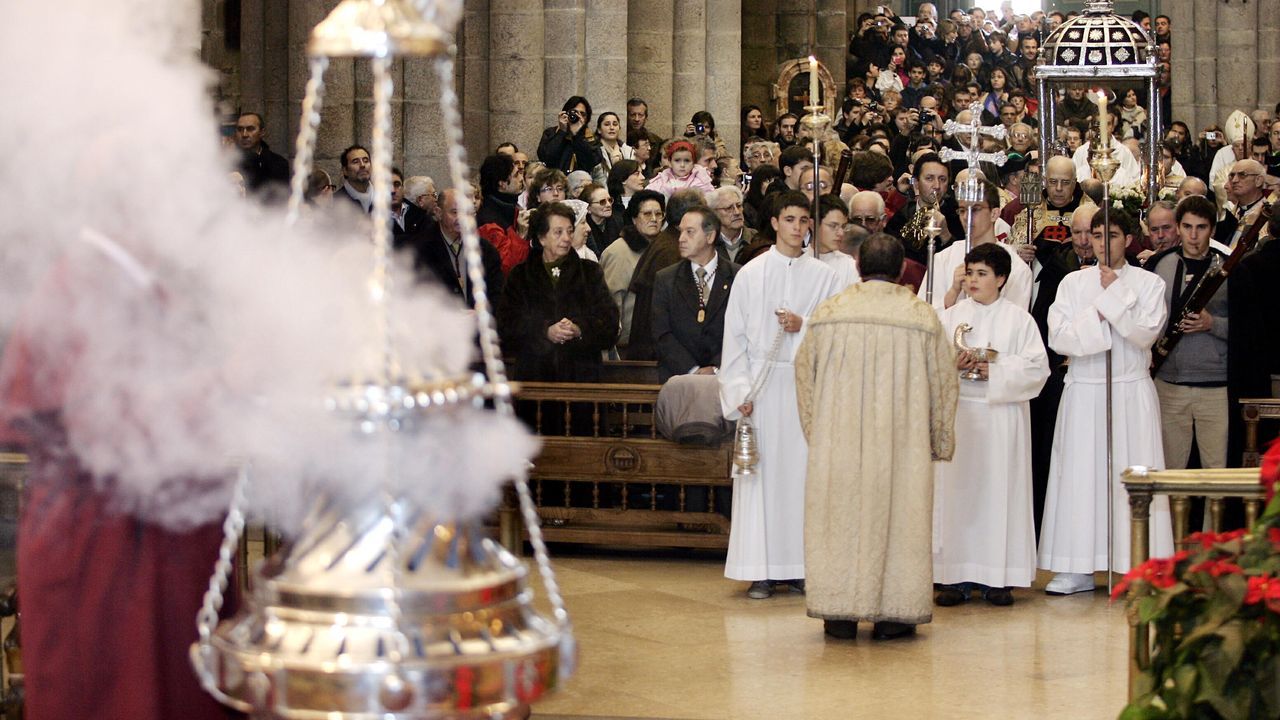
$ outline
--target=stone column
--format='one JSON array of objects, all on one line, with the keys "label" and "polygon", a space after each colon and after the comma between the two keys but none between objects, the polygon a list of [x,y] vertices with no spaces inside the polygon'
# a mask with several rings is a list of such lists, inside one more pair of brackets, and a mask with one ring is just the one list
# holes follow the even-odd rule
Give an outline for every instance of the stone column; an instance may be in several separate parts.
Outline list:
[{"label": "stone column", "polygon": [[[489,107],[490,70],[489,65],[490,41],[489,24],[490,0],[466,0],[464,7],[464,19],[458,33],[458,46],[457,87],[461,102],[464,127],[464,141],[469,162],[474,168],[499,142],[493,141],[490,134]],[[424,132],[407,117],[406,127],[411,135],[406,137],[406,154],[412,156],[413,133]],[[438,180],[445,176],[427,173]]]},{"label": "stone column", "polygon": [[674,26],[674,13],[673,0],[629,0],[628,7],[627,59],[629,95],[643,98],[648,106],[648,125],[653,132],[665,137],[672,135],[673,70],[672,57]]},{"label": "stone column", "polygon": [[1257,66],[1257,103],[1262,108],[1272,111],[1274,119],[1276,102],[1280,102],[1280,25],[1275,21],[1280,15],[1280,0],[1258,0],[1258,11]]},{"label": "stone column", "polygon": [[742,39],[742,3],[737,0],[706,0],[706,108],[716,119],[718,132],[730,154],[736,158],[739,154],[741,131],[740,111],[742,103],[742,62],[743,58]]},{"label": "stone column", "polygon": [[[266,52],[265,31],[266,0],[241,0],[240,75],[240,106],[243,111],[259,111],[265,113],[265,60]],[[281,132],[277,141],[271,143],[274,151],[281,152],[279,145],[284,138]]]},{"label": "stone column", "polygon": [[1260,19],[1257,2],[1217,4],[1217,47],[1215,52],[1217,75],[1217,119],[1224,120],[1233,111],[1239,109],[1247,113],[1258,106],[1258,27]]},{"label": "stone column", "polygon": [[[393,124],[396,128],[396,145],[402,153],[400,168],[407,175],[430,175],[436,182],[437,191],[451,186],[447,165],[447,138],[444,132],[440,101],[441,94],[436,63],[432,60],[416,58],[402,61],[403,89],[396,94],[402,105],[398,114],[393,105]],[[479,158],[469,154],[469,162],[473,168],[479,164]],[[455,73],[455,88],[459,84]]]},{"label": "stone column", "polygon": [[743,3],[741,30],[742,34],[741,69],[743,79],[741,93],[741,105],[755,104],[763,109],[766,120],[772,123],[775,119],[774,100],[772,93],[772,83],[775,79],[778,62],[778,53],[776,49],[778,0],[761,0]]},{"label": "stone column", "polygon": [[617,113],[625,130],[626,124],[627,79],[628,73],[627,44],[621,41],[628,33],[628,15],[627,0],[587,0],[585,28],[586,78],[585,88],[586,96],[592,103],[597,116],[606,109]]},{"label": "stone column", "polygon": [[[337,185],[342,183],[338,159],[343,149],[354,143],[368,144],[368,136],[358,136],[356,132],[355,89],[355,60],[336,58],[331,60],[325,76],[325,95],[316,148],[316,166],[329,172]],[[295,0],[288,3],[286,47],[287,59],[287,96],[288,138],[296,138],[299,126],[301,104],[309,74],[306,46],[311,31],[327,14],[337,4],[337,0],[324,0],[320,2],[307,2]]]},{"label": "stone column", "polygon": [[491,6],[489,17],[489,83],[490,137],[492,146],[507,140],[514,142],[534,158],[543,125],[544,70],[543,65],[544,41],[544,20],[542,0],[504,0]]},{"label": "stone column", "polygon": [[673,103],[670,136],[683,134],[686,126],[694,113],[706,109],[707,77],[707,14],[706,0],[680,0],[674,4],[674,37],[672,46],[673,82]]},{"label": "stone column", "polygon": [[838,119],[839,103],[844,94],[844,88],[849,39],[846,30],[846,0],[817,0],[816,14],[817,18],[816,35],[817,45],[815,55],[830,73],[835,83],[834,98],[823,98],[826,109],[826,114],[833,118],[833,122]]},{"label": "stone column", "polygon": [[[1191,29],[1195,41],[1185,49],[1192,51],[1194,82],[1193,106],[1195,124],[1192,131],[1197,132],[1207,124],[1213,122],[1219,122],[1217,115],[1217,53],[1218,36],[1216,27],[1218,20],[1218,0],[1194,0],[1194,25]],[[1173,51],[1177,52],[1178,45],[1173,45]]]},{"label": "stone column", "polygon": [[1193,2],[1177,2],[1169,4],[1167,10],[1171,23],[1171,68],[1172,118],[1165,118],[1166,128],[1174,119],[1185,121],[1196,133],[1201,126],[1197,117],[1196,104],[1198,74],[1196,68],[1197,55],[1195,22],[1196,18],[1196,8]]},{"label": "stone column", "polygon": [[585,0],[544,0],[544,52],[543,127],[555,124],[564,102],[571,96],[584,94],[586,82],[585,62],[586,56],[586,21]]}]

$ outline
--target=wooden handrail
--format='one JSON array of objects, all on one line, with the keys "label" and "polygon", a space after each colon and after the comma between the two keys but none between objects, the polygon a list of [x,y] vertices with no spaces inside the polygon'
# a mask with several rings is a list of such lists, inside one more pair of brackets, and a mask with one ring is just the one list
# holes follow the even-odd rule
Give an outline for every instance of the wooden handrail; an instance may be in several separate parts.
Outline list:
[{"label": "wooden handrail", "polygon": [[[1208,498],[1209,511],[1214,529],[1219,530],[1223,498],[1238,497],[1245,499],[1246,525],[1251,527],[1259,514],[1265,494],[1260,481],[1260,470],[1255,467],[1218,469],[1155,470],[1135,465],[1122,472],[1122,480],[1129,497],[1131,528],[1131,567],[1136,567],[1147,561],[1150,555],[1149,532],[1151,502],[1156,495],[1169,495],[1175,540],[1180,543],[1187,535],[1188,496],[1202,496]],[[1136,615],[1130,615],[1130,671],[1129,698],[1133,700],[1133,690],[1135,677],[1150,664],[1150,637],[1148,625],[1137,620]]]},{"label": "wooden handrail", "polygon": [[1280,398],[1242,398],[1237,401],[1240,405],[1245,427],[1245,438],[1243,451],[1242,464],[1247,467],[1256,467],[1260,465],[1260,452],[1258,434],[1258,428],[1261,420],[1280,420]]}]

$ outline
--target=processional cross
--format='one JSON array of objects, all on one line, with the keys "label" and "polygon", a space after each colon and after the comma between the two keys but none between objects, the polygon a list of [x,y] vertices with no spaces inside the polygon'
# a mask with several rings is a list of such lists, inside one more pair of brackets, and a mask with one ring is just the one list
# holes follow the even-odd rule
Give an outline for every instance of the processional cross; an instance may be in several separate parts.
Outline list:
[{"label": "processional cross", "polygon": [[[974,203],[984,199],[982,182],[986,179],[979,167],[980,162],[989,162],[999,167],[1004,165],[1008,156],[1002,152],[980,152],[980,141],[985,136],[1004,141],[1008,131],[1004,125],[986,126],[981,123],[981,103],[974,102],[969,107],[970,121],[963,124],[950,119],[943,126],[945,135],[958,138],[963,149],[958,151],[951,148],[943,148],[939,154],[944,163],[963,158],[967,163],[969,172],[965,180],[956,184],[956,198],[958,202]],[[966,239],[966,251],[972,249],[972,205],[967,211]]]}]

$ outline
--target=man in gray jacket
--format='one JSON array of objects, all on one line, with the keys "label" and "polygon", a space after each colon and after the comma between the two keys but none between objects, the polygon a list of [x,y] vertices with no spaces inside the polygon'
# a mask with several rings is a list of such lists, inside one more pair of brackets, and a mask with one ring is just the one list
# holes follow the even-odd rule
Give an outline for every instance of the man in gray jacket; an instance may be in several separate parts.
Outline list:
[{"label": "man in gray jacket", "polygon": [[1209,245],[1215,230],[1216,207],[1204,197],[1191,195],[1177,205],[1175,216],[1180,244],[1152,257],[1146,266],[1164,280],[1167,288],[1165,300],[1169,313],[1169,328],[1180,327],[1184,335],[1156,374],[1155,384],[1160,403],[1165,466],[1176,470],[1186,467],[1193,435],[1197,442],[1203,468],[1221,468],[1226,466],[1228,424],[1228,398],[1227,389],[1228,287],[1224,283],[1201,312],[1184,315],[1184,305],[1217,256],[1224,263],[1227,257]]}]

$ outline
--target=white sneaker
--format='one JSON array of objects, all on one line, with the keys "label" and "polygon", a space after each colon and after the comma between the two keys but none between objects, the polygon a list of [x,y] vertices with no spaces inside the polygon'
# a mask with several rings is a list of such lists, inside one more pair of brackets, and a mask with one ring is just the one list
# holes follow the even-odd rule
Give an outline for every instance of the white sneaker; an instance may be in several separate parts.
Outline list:
[{"label": "white sneaker", "polygon": [[1063,596],[1077,593],[1095,591],[1094,575],[1090,574],[1072,573],[1058,573],[1046,586],[1045,591],[1047,595]]}]

